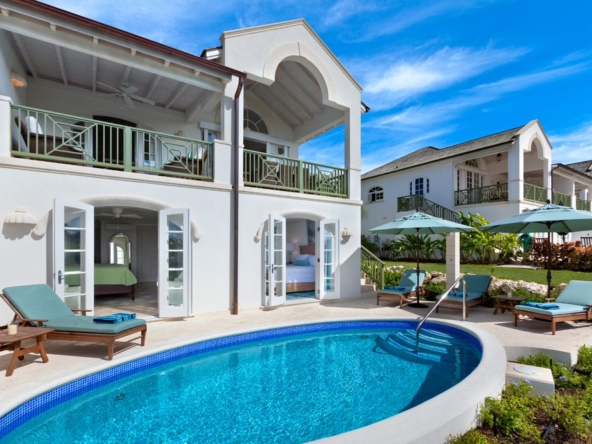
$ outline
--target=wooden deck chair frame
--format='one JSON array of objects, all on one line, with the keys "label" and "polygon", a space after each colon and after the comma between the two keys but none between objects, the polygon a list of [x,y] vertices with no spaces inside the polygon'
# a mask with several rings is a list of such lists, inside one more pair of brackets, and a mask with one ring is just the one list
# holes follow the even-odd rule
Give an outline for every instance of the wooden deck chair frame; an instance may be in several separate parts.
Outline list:
[{"label": "wooden deck chair frame", "polygon": [[[140,333],[140,335],[122,342],[128,343],[135,340],[140,339],[140,345],[144,346],[146,341],[147,325],[144,325],[136,327],[117,333],[110,334],[106,333],[90,333],[78,332],[56,331],[47,334],[47,340],[58,340],[107,344],[108,350],[108,360],[113,360],[115,342],[122,338],[136,333]],[[1,299],[12,309],[15,314],[13,322],[17,321],[22,323],[22,325],[40,326],[41,328],[46,320],[36,319],[28,319],[22,315],[19,311],[4,294],[0,294]],[[75,313],[80,313],[85,317],[88,310],[71,310]]]}]

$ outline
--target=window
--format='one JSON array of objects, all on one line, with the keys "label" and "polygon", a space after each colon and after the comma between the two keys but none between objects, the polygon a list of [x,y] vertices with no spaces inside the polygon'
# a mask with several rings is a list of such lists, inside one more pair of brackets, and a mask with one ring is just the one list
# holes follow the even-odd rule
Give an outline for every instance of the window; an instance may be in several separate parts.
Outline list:
[{"label": "window", "polygon": [[422,178],[416,178],[415,181],[415,194],[422,195],[424,194],[424,179]]},{"label": "window", "polygon": [[383,189],[382,187],[374,187],[369,190],[368,195],[368,202],[382,201],[384,196]]},{"label": "window", "polygon": [[430,192],[429,186],[430,184],[429,179],[426,178],[426,194]]},{"label": "window", "polygon": [[465,165],[475,168],[479,168],[478,163],[476,159],[472,159],[465,162]]},{"label": "window", "polygon": [[261,116],[255,112],[249,109],[244,109],[244,128],[256,132],[264,134],[268,134],[268,130],[266,125]]}]

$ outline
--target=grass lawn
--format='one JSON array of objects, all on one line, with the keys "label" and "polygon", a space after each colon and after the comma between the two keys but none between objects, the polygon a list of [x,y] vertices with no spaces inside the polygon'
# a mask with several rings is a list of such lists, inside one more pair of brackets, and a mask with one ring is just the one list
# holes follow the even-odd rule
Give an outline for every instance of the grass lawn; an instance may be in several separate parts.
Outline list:
[{"label": "grass lawn", "polygon": [[[499,279],[516,280],[520,280],[542,284],[548,283],[546,279],[547,269],[542,269],[536,270],[513,268],[504,268],[493,265],[465,264],[461,264],[460,269],[461,273],[465,273],[491,275]],[[567,283],[572,280],[577,280],[592,281],[592,272],[583,272],[567,270],[552,270],[552,284],[557,285],[561,283]],[[446,265],[443,263],[420,263],[420,268],[429,272],[431,271],[446,272]],[[416,262],[386,261],[387,266],[401,265],[407,268],[416,268]]]}]

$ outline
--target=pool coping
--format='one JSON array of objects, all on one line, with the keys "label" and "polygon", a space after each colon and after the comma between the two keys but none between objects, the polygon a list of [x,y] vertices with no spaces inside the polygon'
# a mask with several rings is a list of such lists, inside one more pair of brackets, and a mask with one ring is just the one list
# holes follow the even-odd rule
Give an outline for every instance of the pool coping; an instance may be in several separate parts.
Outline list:
[{"label": "pool coping", "polygon": [[[326,441],[338,439],[342,442],[360,442],[371,437],[374,442],[392,442],[393,432],[399,438],[405,437],[401,442],[412,442],[416,439],[421,439],[423,443],[430,436],[430,442],[437,439],[441,442],[452,433],[457,434],[474,426],[479,406],[486,396],[494,396],[501,392],[505,379],[506,354],[503,348],[496,338],[472,326],[468,328],[466,323],[431,319],[430,323],[452,326],[473,335],[483,345],[483,357],[481,363],[471,374],[455,387],[416,407],[393,417],[359,429],[324,439]],[[84,379],[118,366],[129,367],[125,364],[177,349],[208,341],[272,330],[320,324],[350,322],[417,322],[417,318],[353,318],[347,317],[328,320],[300,321],[233,330],[220,334],[211,334],[196,338],[188,338],[173,344],[166,344],[112,361],[107,361],[56,379],[37,387],[33,390],[2,403],[0,407],[0,416],[4,417],[16,408],[41,395],[77,380]],[[470,400],[470,406],[459,413],[458,399]],[[482,380],[490,382],[497,381],[501,374],[501,384],[484,384],[478,375],[485,370],[489,370]],[[441,402],[447,402],[446,415],[442,416]],[[502,373],[497,373],[494,362],[501,363]],[[424,423],[423,418],[430,418],[429,427]],[[482,394],[480,389],[475,395],[475,388],[486,389]],[[493,343],[494,351],[489,351]],[[454,409],[447,408],[454,405]],[[462,398],[459,397],[462,389]]]}]

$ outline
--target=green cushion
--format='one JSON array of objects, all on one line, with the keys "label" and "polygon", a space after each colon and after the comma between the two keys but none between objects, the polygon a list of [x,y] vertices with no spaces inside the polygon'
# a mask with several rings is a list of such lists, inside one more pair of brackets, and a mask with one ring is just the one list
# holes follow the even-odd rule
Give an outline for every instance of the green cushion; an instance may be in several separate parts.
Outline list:
[{"label": "green cushion", "polygon": [[46,323],[46,327],[55,329],[57,331],[68,332],[91,333],[97,333],[112,334],[119,333],[132,328],[145,325],[146,321],[143,319],[133,319],[113,324],[95,323],[93,320],[94,317],[86,316],[71,316],[61,319],[56,319]]},{"label": "green cushion", "polygon": [[488,291],[489,286],[492,279],[492,277],[488,275],[464,275],[463,280],[462,279],[457,291],[462,293],[465,281],[467,286],[467,293],[475,294],[474,293],[482,294]]},{"label": "green cushion", "polygon": [[74,314],[67,306],[54,292],[48,285],[41,284],[29,285],[3,288],[3,292],[8,299],[20,313],[24,317],[30,319],[38,319],[47,320],[62,319],[68,317],[74,317]]},{"label": "green cushion", "polygon": [[[483,297],[483,293],[476,293],[470,292],[466,294],[466,300],[468,301],[472,301],[476,299],[479,299]],[[462,302],[463,298],[462,294],[461,296],[449,294],[449,296],[445,299],[443,303],[447,301]],[[441,295],[436,298],[440,299]]]},{"label": "green cushion", "polygon": [[516,305],[515,309],[521,311],[544,315],[557,316],[571,314],[584,313],[587,311],[587,307],[579,305],[554,302],[552,302],[560,307],[556,309],[545,309],[534,307],[522,305]]},{"label": "green cushion", "polygon": [[415,286],[409,287],[403,287],[399,290],[393,289],[383,289],[378,291],[379,294],[403,295],[408,294],[415,291]]},{"label": "green cushion", "polygon": [[592,281],[587,281],[571,280],[562,292],[557,299],[556,302],[561,303],[587,306],[592,304]]},{"label": "green cushion", "polygon": [[419,285],[417,282],[417,269],[406,269],[403,273],[399,282],[398,286],[406,287],[410,287],[413,289],[409,291],[415,291],[417,285],[421,286],[422,285],[426,275],[426,270],[419,270]]}]

